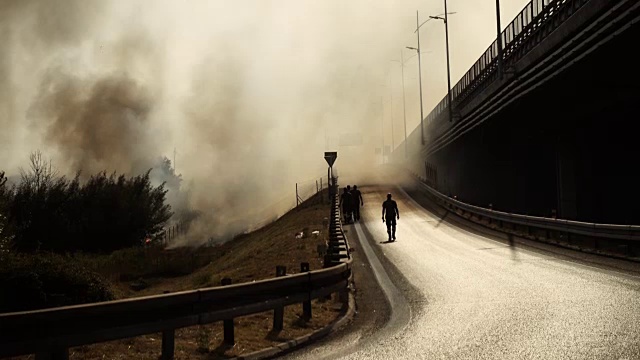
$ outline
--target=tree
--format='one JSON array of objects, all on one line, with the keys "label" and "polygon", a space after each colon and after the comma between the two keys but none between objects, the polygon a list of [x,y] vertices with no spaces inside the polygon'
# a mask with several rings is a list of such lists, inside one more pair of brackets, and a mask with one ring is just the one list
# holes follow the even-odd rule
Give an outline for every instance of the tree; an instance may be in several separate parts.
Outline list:
[{"label": "tree", "polygon": [[50,186],[54,180],[54,179],[58,177],[58,172],[52,166],[52,162],[49,158],[48,162],[44,159],[40,150],[37,150],[30,154],[30,171],[25,171],[20,169],[22,180],[22,185],[31,187],[38,192],[39,188]]},{"label": "tree", "polygon": [[7,178],[4,171],[0,171],[0,252],[7,246],[7,242],[9,238],[7,223],[7,213],[10,201],[11,201],[11,190],[7,186]]}]

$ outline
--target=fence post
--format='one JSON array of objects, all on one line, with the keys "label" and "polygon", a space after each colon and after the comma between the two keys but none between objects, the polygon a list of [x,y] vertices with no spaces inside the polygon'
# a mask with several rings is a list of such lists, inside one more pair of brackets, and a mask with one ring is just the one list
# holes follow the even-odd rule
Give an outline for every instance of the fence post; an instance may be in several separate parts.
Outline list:
[{"label": "fence post", "polygon": [[[303,317],[306,321],[307,320],[311,319],[312,315],[311,301],[310,298],[302,303],[303,311]],[[307,262],[302,262],[300,266],[301,266],[301,273],[310,271],[310,264]],[[308,289],[309,295],[311,290],[310,287],[310,283],[308,282],[309,287]]]},{"label": "fence post", "polygon": [[164,330],[162,333],[162,354],[161,356],[162,360],[170,360],[174,359],[175,341],[175,329],[168,330]]},{"label": "fence post", "polygon": [[[279,306],[274,309],[273,328],[273,330],[278,330],[278,331],[283,329],[284,311],[284,306]],[[281,277],[286,275],[286,266],[276,266],[276,277]]]},{"label": "fence post", "polygon": [[[224,344],[231,345],[235,344],[234,329],[234,322],[233,318],[229,319],[223,320],[223,328]],[[224,286],[231,285],[232,280],[226,277],[221,280],[221,285]]]}]

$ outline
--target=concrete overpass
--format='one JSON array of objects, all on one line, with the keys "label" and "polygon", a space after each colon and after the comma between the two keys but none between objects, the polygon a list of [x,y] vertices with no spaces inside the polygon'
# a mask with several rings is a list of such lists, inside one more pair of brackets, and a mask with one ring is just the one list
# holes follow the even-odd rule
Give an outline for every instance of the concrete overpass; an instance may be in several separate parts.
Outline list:
[{"label": "concrete overpass", "polygon": [[447,96],[434,108],[424,121],[425,143],[421,144],[420,125],[408,137],[408,152],[404,153],[404,143],[398,146],[392,156],[393,161],[423,175],[426,181],[441,192],[472,204],[510,212],[549,217],[554,210],[560,218],[592,222],[628,224],[640,223],[640,171],[636,170],[640,153],[635,126],[640,106],[639,66],[640,58],[636,49],[640,36],[640,2],[633,0],[532,0],[502,33],[504,73],[499,75],[497,42],[493,43],[475,64],[452,89],[453,119],[449,119]]}]

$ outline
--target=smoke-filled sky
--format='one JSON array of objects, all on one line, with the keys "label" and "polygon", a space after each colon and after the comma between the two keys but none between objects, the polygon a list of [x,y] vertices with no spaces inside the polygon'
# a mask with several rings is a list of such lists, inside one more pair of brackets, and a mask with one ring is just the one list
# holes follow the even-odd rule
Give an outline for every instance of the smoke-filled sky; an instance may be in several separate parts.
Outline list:
[{"label": "smoke-filled sky", "polygon": [[[415,46],[416,9],[423,19],[444,12],[442,1],[326,0],[322,1],[282,0],[134,0],[0,0],[0,169],[12,174],[26,165],[29,153],[40,148],[62,173],[112,171],[131,174],[144,172],[159,155],[171,158],[176,147],[176,168],[190,186],[192,206],[206,213],[217,213],[208,224],[224,228],[225,218],[236,218],[250,207],[265,208],[293,190],[293,184],[326,174],[323,150],[339,150],[337,165],[342,174],[370,167],[378,161],[373,148],[380,145],[381,115],[383,111],[386,145],[391,143],[391,116],[394,120],[394,142],[397,147],[403,137],[401,76],[397,61],[404,51],[407,129],[410,133],[419,122],[417,58],[404,46]],[[452,83],[456,83],[495,38],[495,0],[448,0],[449,19]],[[444,27],[441,21],[430,21],[421,30],[425,116],[446,94],[446,68]],[[528,0],[502,0],[502,23],[505,27]],[[362,131],[364,146],[338,148],[332,137]]]}]

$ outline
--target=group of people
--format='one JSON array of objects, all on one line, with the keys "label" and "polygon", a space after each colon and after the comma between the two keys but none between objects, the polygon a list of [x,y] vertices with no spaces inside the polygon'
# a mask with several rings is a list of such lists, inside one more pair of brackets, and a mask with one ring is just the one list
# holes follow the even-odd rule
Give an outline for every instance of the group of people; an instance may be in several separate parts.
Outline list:
[{"label": "group of people", "polygon": [[[343,190],[340,199],[339,205],[341,206],[345,224],[351,223],[360,220],[360,207],[364,205],[364,204],[361,192],[358,190],[357,185],[354,185],[352,190],[350,185],[347,185]],[[396,219],[400,220],[399,212],[396,201],[392,200],[392,196],[390,192],[387,195],[387,200],[382,203],[382,221],[386,224],[388,236],[388,241],[396,241]]]},{"label": "group of people", "polygon": [[340,201],[340,205],[342,209],[342,213],[344,218],[344,223],[349,223],[359,221],[360,217],[360,207],[364,205],[362,195],[360,191],[358,190],[357,185],[354,185],[352,190],[350,185],[347,185],[343,190],[343,194],[341,194]]}]

